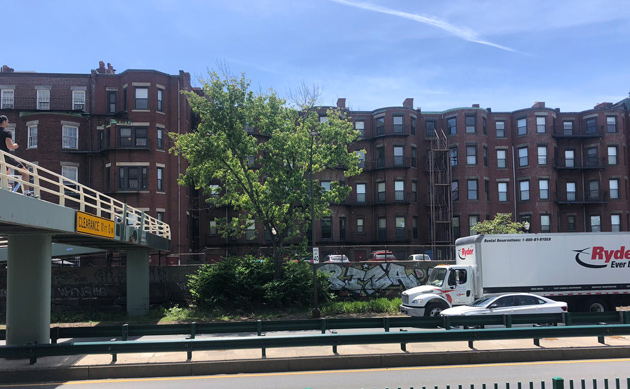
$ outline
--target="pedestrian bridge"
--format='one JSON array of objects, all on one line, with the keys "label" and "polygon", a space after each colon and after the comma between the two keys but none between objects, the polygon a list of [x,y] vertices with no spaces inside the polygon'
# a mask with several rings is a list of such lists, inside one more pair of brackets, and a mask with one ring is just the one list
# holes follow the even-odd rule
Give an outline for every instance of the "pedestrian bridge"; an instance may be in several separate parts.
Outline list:
[{"label": "pedestrian bridge", "polygon": [[[11,155],[16,160],[28,167],[28,175],[23,178],[19,171],[10,171],[4,157],[10,154],[0,151],[0,241],[7,241],[7,345],[17,345],[34,342],[49,344],[51,300],[51,271],[52,245],[56,243],[107,250],[125,251],[127,255],[127,312],[131,315],[143,315],[149,312],[149,252],[167,252],[171,251],[171,231],[169,225],[115,199],[53,172]],[[27,196],[25,188],[31,190],[37,197]]]}]

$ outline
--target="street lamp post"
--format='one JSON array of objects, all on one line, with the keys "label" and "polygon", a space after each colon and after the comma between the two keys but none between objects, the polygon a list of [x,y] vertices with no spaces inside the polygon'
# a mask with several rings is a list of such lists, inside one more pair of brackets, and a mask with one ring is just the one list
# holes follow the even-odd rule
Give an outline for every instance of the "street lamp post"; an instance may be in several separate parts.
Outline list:
[{"label": "street lamp post", "polygon": [[309,132],[311,136],[310,153],[310,189],[311,211],[311,223],[313,258],[313,302],[314,306],[312,310],[312,318],[321,318],[321,313],[318,304],[317,265],[315,260],[316,254],[315,221],[313,181],[313,148],[314,138],[318,133],[314,131]]}]

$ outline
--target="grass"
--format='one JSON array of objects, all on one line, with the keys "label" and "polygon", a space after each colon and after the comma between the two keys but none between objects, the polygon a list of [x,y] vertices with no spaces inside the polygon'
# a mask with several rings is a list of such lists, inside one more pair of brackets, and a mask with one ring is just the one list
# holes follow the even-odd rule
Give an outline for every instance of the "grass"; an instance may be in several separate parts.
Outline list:
[{"label": "grass", "polygon": [[[125,311],[53,312],[51,318],[51,325],[73,326],[117,325],[126,323],[131,324],[159,324],[201,322],[226,321],[271,320],[308,319],[312,317],[311,307],[287,310],[267,310],[254,312],[238,310],[230,311],[222,311],[218,310],[208,311],[199,310],[192,307],[159,307],[151,309],[149,315],[140,317],[128,317]],[[375,300],[340,302],[332,302],[320,306],[322,317],[333,318],[339,316],[368,316],[397,315],[401,299],[397,298],[390,300],[385,298],[373,299]],[[0,330],[5,328],[6,319],[3,315],[0,319]]]}]

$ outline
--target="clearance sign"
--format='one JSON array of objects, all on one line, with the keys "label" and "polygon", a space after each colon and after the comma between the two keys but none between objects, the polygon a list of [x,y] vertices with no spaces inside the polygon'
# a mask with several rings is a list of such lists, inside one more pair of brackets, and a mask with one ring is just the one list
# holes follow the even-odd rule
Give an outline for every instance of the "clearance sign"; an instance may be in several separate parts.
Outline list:
[{"label": "clearance sign", "polygon": [[115,225],[114,221],[92,215],[81,211],[77,211],[76,228],[76,232],[113,239],[115,236]]}]

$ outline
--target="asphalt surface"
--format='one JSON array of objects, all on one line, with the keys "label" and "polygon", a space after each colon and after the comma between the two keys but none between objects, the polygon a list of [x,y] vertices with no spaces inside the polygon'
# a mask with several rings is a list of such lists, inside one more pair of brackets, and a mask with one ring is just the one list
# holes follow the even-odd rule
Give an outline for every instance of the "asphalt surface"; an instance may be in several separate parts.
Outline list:
[{"label": "asphalt surface", "polygon": [[[406,344],[406,351],[402,351],[399,344],[349,346],[338,346],[336,355],[330,347],[298,347],[267,350],[264,358],[260,349],[243,350],[195,351],[189,362],[185,352],[169,353],[146,353],[118,354],[116,363],[112,361],[111,355],[84,355],[61,357],[40,357],[33,366],[28,359],[0,359],[0,383],[67,381],[118,378],[189,376],[203,375],[348,369],[490,363],[619,358],[630,358],[630,336],[611,336],[605,338],[606,344],[599,344],[597,338],[545,338],[540,340],[540,346],[536,346],[532,340],[512,340],[478,341],[474,343],[474,349],[470,349],[467,342],[443,342]],[[72,339],[60,339],[60,342],[72,342]]]}]

